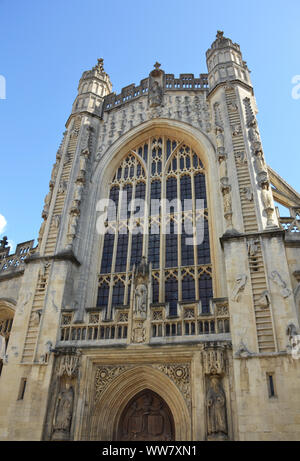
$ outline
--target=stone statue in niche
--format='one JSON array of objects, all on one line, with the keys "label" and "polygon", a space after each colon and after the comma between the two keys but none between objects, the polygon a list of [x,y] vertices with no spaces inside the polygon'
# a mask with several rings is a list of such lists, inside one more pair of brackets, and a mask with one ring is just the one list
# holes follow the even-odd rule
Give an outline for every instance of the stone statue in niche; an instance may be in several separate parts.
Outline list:
[{"label": "stone statue in niche", "polygon": [[254,151],[255,152],[256,152],[261,149],[261,144],[259,132],[257,126],[257,122],[255,118],[253,118],[251,122],[249,124],[249,131],[248,136],[249,134],[249,139],[253,147]]},{"label": "stone statue in niche", "polygon": [[42,216],[48,216],[50,205],[52,197],[53,190],[52,187],[51,187],[48,193],[45,198],[44,202],[44,206],[42,214]]},{"label": "stone statue in niche", "polygon": [[136,287],[135,292],[135,314],[139,316],[146,317],[147,307],[147,288],[145,284],[141,283]]},{"label": "stone statue in niche", "polygon": [[162,90],[158,82],[159,81],[153,80],[149,89],[149,103],[150,107],[156,107],[162,104],[163,93]]},{"label": "stone statue in niche", "polygon": [[218,439],[222,440],[227,439],[228,429],[227,425],[226,404],[226,399],[224,390],[223,390],[220,377],[213,374],[210,378],[210,383],[206,398],[207,416],[207,428],[208,440],[214,440]]},{"label": "stone statue in niche", "polygon": [[75,201],[80,203],[82,199],[82,196],[84,187],[82,183],[80,182],[79,181],[76,185],[74,195],[74,199]]},{"label": "stone statue in niche", "polygon": [[220,126],[216,126],[216,140],[217,152],[220,153],[224,153],[225,148],[224,145],[224,137],[223,130]]},{"label": "stone statue in niche", "polygon": [[228,178],[226,178],[225,183],[221,181],[221,190],[223,197],[223,202],[224,216],[226,224],[226,230],[228,231],[232,229],[233,228],[232,215],[233,215],[232,210],[232,203],[231,196],[230,191],[231,193],[231,187],[228,183]]},{"label": "stone statue in niche", "polygon": [[65,389],[60,392],[57,398],[55,409],[54,418],[53,429],[52,440],[68,440],[70,436],[70,431],[73,411],[74,393],[73,387],[68,383],[65,384]]},{"label": "stone statue in niche", "polygon": [[247,275],[243,274],[241,274],[236,277],[236,278],[234,287],[232,293],[231,298],[232,300],[237,302],[239,298],[239,294],[245,287],[247,280]]},{"label": "stone statue in niche", "polygon": [[219,171],[220,181],[223,186],[227,186],[228,184],[228,172],[227,165],[226,154],[224,153],[219,153],[218,157],[219,165]]},{"label": "stone statue in niche", "polygon": [[271,195],[269,192],[269,184],[267,183],[263,183],[262,186],[262,201],[265,209],[269,208],[273,208],[273,204],[272,200]]},{"label": "stone statue in niche", "polygon": [[71,213],[70,216],[68,226],[68,235],[67,233],[68,248],[71,248],[72,246],[72,242],[76,235],[76,233],[79,217],[79,213],[75,212],[73,213]]},{"label": "stone statue in niche", "polygon": [[154,68],[150,73],[149,78],[149,84],[148,97],[149,107],[156,107],[162,105],[163,101],[163,77],[164,73],[160,68],[161,65],[157,62],[154,65],[155,70]]},{"label": "stone statue in niche", "polygon": [[258,150],[255,155],[255,167],[258,174],[264,173],[268,172],[267,171],[264,159],[263,154],[261,150]]},{"label": "stone statue in niche", "polygon": [[266,212],[267,216],[267,226],[274,226],[273,216],[274,210],[272,196],[269,190],[269,185],[268,181],[264,181],[261,186],[262,190],[261,195],[262,193],[262,200],[265,212]]},{"label": "stone statue in niche", "polygon": [[225,215],[227,213],[231,213],[232,211],[232,205],[230,193],[231,189],[231,186],[228,185],[224,186],[222,185],[221,189],[223,197],[224,211]]}]

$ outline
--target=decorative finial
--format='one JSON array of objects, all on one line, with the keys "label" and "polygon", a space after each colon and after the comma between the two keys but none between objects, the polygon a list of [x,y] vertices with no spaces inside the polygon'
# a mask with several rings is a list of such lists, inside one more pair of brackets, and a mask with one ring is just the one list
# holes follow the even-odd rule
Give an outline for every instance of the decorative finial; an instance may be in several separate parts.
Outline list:
[{"label": "decorative finial", "polygon": [[219,39],[223,39],[224,37],[224,32],[222,31],[217,31],[217,33],[216,38]]},{"label": "decorative finial", "polygon": [[157,71],[161,66],[161,64],[156,61],[156,64],[155,62],[154,66]]},{"label": "decorative finial", "polygon": [[0,240],[0,249],[3,249],[8,245],[7,236],[4,236],[2,240]]},{"label": "decorative finial", "polygon": [[98,58],[98,67],[101,72],[105,71],[104,70],[103,64],[104,60],[103,58]]}]

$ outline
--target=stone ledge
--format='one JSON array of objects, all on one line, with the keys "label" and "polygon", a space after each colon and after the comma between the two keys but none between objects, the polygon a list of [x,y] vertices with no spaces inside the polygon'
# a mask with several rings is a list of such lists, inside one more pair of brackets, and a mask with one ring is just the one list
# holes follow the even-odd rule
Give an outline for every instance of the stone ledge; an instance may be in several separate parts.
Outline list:
[{"label": "stone ledge", "polygon": [[236,240],[248,238],[255,238],[259,237],[259,236],[268,238],[271,237],[280,237],[284,239],[285,239],[285,237],[286,231],[282,229],[276,228],[272,229],[269,229],[262,231],[246,233],[234,233],[236,232],[231,233],[227,233],[223,234],[220,238],[221,246],[226,241],[232,240]]},{"label": "stone ledge", "polygon": [[34,262],[53,260],[58,260],[69,261],[77,265],[78,266],[82,265],[81,264],[76,257],[72,250],[68,250],[52,255],[48,255],[40,256],[38,252],[36,254],[29,257],[24,260],[24,263],[28,264]]}]

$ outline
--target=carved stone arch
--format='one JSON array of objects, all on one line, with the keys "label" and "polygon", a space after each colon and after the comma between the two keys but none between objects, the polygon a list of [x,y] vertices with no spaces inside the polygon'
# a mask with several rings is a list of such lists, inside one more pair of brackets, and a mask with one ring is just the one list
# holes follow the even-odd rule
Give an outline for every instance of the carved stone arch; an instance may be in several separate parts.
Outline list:
[{"label": "carved stone arch", "polygon": [[[180,149],[180,147],[185,146],[191,147],[189,143],[184,138],[172,154],[167,160],[165,164],[163,174],[166,175],[172,175],[172,173],[168,173],[168,169],[173,159],[177,154]],[[203,173],[206,174],[206,170],[201,156],[199,153],[199,149],[197,150],[194,149],[196,148],[192,148],[191,153],[194,152],[202,163],[203,165]],[[186,172],[183,173],[185,174],[189,174],[188,171]]]},{"label": "carved stone arch", "polygon": [[114,170],[128,151],[144,141],[150,136],[159,135],[167,135],[181,139],[192,147],[199,156],[204,165],[204,169],[209,172],[216,167],[216,153],[214,145],[208,136],[204,132],[197,128],[191,126],[186,123],[173,120],[163,119],[155,119],[148,122],[142,123],[117,139],[106,151],[102,159],[98,164],[93,175],[93,179],[97,184],[101,184],[101,181],[106,179],[106,188],[108,185],[108,179],[105,172],[109,165],[114,165]]},{"label": "carved stone arch", "polygon": [[[119,159],[119,162],[116,167],[113,173],[113,175],[116,173],[119,167],[129,154],[136,158],[137,162],[140,163],[143,169],[145,174],[145,178],[146,178],[147,172],[147,167],[143,159],[133,151],[131,149],[130,153],[128,150],[127,153],[123,155],[121,159]],[[112,180],[113,176],[109,179]]]},{"label": "carved stone arch", "polygon": [[166,404],[170,410],[174,422],[175,440],[180,441],[187,441],[192,439],[191,417],[183,396],[173,381],[161,372],[150,366],[138,366],[124,372],[114,379],[108,387],[103,392],[96,404],[94,404],[91,417],[91,425],[88,431],[90,435],[90,440],[98,440],[109,441],[117,439],[119,424],[124,410],[130,401],[141,392],[145,390],[150,390],[159,396]]}]

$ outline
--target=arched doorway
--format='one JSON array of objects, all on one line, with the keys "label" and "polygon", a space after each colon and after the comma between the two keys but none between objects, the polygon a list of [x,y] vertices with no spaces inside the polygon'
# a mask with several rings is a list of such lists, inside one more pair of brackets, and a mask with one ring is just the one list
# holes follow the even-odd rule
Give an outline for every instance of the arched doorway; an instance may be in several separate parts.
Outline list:
[{"label": "arched doorway", "polygon": [[173,417],[169,408],[165,401],[157,394],[146,388],[131,399],[124,409],[119,422],[117,437],[117,441],[175,441],[174,422]]}]

